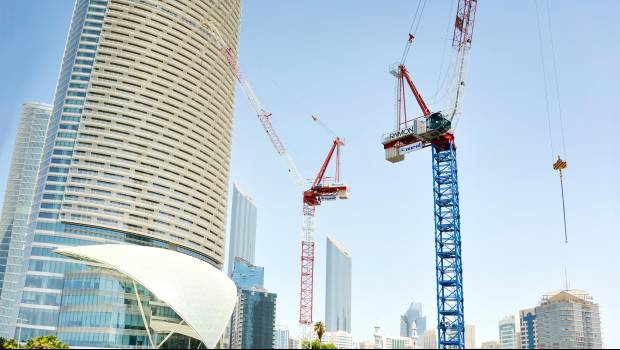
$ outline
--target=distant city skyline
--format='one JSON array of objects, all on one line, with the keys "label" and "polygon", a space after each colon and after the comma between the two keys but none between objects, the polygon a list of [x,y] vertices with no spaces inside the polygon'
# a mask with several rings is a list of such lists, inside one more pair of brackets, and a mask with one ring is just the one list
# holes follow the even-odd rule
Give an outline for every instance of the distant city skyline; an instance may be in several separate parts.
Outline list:
[{"label": "distant city skyline", "polygon": [[[620,50],[612,44],[620,32],[614,16],[620,9],[618,1],[581,2],[549,0],[554,34],[569,159],[565,175],[570,245],[563,246],[558,178],[551,168],[534,3],[525,3],[517,12],[493,1],[480,4],[468,75],[467,92],[458,134],[462,218],[465,313],[466,322],[476,324],[478,340],[496,340],[498,318],[535,305],[543,292],[563,287],[565,264],[573,287],[586,289],[600,303],[604,346],[620,347],[620,335],[612,331],[620,326],[620,321],[611,310],[620,309],[620,281],[607,279],[620,238],[612,228],[620,207],[615,199],[620,195],[612,174],[620,172],[617,149],[610,137],[596,137],[583,141],[583,116],[596,115],[600,124],[616,130],[619,122],[614,115]],[[393,78],[386,72],[389,64],[398,60],[417,4],[400,0],[390,5],[347,1],[337,3],[322,1],[307,3],[244,3],[239,63],[273,113],[272,119],[304,174],[312,174],[324,156],[320,143],[331,140],[306,120],[315,113],[348,141],[342,156],[343,175],[353,188],[347,205],[321,208],[317,226],[316,291],[325,290],[324,233],[336,232],[356,256],[356,273],[352,282],[352,310],[356,316],[351,331],[356,339],[369,339],[374,323],[381,323],[386,334],[399,334],[398,318],[413,297],[424,305],[430,327],[436,327],[430,171],[430,155],[417,156],[398,166],[387,166],[378,143],[379,135],[393,125]],[[269,272],[264,283],[278,293],[278,310],[297,310],[298,299],[300,194],[286,176],[241,93],[237,91],[230,176],[248,189],[261,208],[261,218],[257,223],[256,258]],[[52,101],[74,1],[8,0],[0,4],[0,74],[6,82],[0,92],[0,112],[4,126],[0,131],[0,199],[4,196],[21,103],[28,100]],[[433,107],[440,96],[442,54],[448,23],[453,20],[449,3],[429,3],[407,64],[424,96]],[[294,337],[298,314],[279,311],[277,323],[289,326]],[[324,293],[316,293],[315,319],[324,320]],[[380,305],[372,302],[378,295],[391,297]],[[356,16],[342,16],[354,7]],[[588,64],[596,51],[596,64]]]}]

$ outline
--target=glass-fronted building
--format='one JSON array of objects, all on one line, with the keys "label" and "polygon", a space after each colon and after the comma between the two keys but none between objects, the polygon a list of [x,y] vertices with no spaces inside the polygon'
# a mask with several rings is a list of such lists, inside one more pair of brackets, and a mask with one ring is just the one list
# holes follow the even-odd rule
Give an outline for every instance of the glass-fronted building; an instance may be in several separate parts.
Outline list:
[{"label": "glass-fronted building", "polygon": [[[115,277],[115,290],[101,289],[112,277],[105,273],[98,277],[92,264],[57,255],[52,251],[58,247],[114,243],[129,243],[170,249],[199,258],[220,269],[224,266],[225,225],[235,77],[213,40],[186,23],[208,22],[216,26],[235,54],[238,47],[240,0],[164,0],[140,2],[133,0],[76,0],[37,181],[27,238],[24,243],[27,259],[22,259],[9,289],[6,274],[1,302],[0,335],[8,337],[20,336],[22,341],[41,335],[56,334],[73,346],[91,346],[146,347],[130,303],[123,308],[115,308],[123,281]],[[87,312],[77,311],[84,299],[92,301],[102,297],[113,298],[111,304],[90,302]],[[85,276],[99,282],[99,288],[74,288]],[[105,323],[111,308],[114,313],[109,315],[115,322]],[[107,333],[110,338],[102,342],[100,333]]]},{"label": "glass-fronted building", "polygon": [[27,237],[29,230],[29,220],[34,200],[34,192],[41,162],[46,133],[50,119],[52,106],[44,103],[28,102],[22,106],[8,179],[0,222],[0,324],[8,324],[8,317],[15,306],[16,293],[23,273],[23,266],[27,252]]},{"label": "glass-fronted building", "polygon": [[517,348],[517,334],[516,321],[514,315],[509,315],[500,320],[498,324],[500,349],[513,349]]},{"label": "glass-fronted building", "polygon": [[276,313],[276,301],[277,295],[274,293],[269,293],[263,289],[252,288],[252,289],[239,291],[237,305],[233,314],[230,343],[231,349],[270,349],[274,347],[274,336]]},{"label": "glass-fronted building", "polygon": [[234,266],[231,277],[237,288],[239,290],[255,288],[264,288],[264,267],[258,266],[253,265],[247,261],[237,257],[235,259]]},{"label": "glass-fronted building", "polygon": [[352,291],[351,287],[352,281],[352,257],[346,248],[333,237],[327,236],[326,286],[325,323],[327,332],[344,331],[351,334],[351,299]]},{"label": "glass-fronted building", "polygon": [[228,274],[231,275],[233,271],[236,257],[239,257],[251,264],[255,264],[256,223],[257,225],[257,207],[252,197],[241,189],[236,182],[233,186],[232,197],[231,222],[229,240],[228,263]]},{"label": "glass-fronted building", "polygon": [[412,302],[407,310],[400,318],[400,336],[405,337],[412,337],[412,328],[415,324],[416,329],[418,334],[424,334],[427,329],[426,321],[426,317],[423,312],[422,304],[420,303]]}]

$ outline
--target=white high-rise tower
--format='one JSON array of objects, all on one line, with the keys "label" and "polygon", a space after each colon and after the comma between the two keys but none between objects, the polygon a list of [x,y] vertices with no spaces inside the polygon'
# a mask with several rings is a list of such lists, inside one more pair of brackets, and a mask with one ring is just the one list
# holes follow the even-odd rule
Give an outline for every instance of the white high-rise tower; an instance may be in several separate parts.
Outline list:
[{"label": "white high-rise tower", "polygon": [[333,237],[327,235],[326,294],[325,323],[327,332],[344,331],[351,334],[351,303],[352,263],[352,257],[346,248]]}]

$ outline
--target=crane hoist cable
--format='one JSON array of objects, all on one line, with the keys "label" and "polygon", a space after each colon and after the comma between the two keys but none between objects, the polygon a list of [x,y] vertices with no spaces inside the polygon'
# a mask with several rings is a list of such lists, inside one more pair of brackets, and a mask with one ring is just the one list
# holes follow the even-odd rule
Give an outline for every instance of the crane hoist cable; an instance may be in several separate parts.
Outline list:
[{"label": "crane hoist cable", "polygon": [[400,64],[404,64],[405,61],[409,53],[413,40],[414,40],[421,23],[424,11],[426,6],[427,0],[419,0],[417,5],[415,14],[410,27],[409,32],[409,36],[404,49],[403,54],[401,58]]},{"label": "crane hoist cable", "polygon": [[567,159],[565,140],[563,121],[562,108],[561,102],[554,42],[553,38],[550,14],[550,8],[548,0],[546,3],[546,12],[547,25],[551,46],[551,60],[554,78],[556,99],[558,106],[558,112],[561,143],[561,150],[564,156],[563,160],[558,153],[557,160],[555,160],[556,152],[553,137],[553,127],[550,102],[548,82],[548,77],[545,63],[542,28],[540,16],[542,12],[538,4],[538,0],[534,0],[539,41],[540,55],[541,65],[543,74],[544,92],[546,108],[546,112],[548,125],[549,142],[552,158],[556,161],[553,165],[553,169],[558,171],[559,175],[561,191],[562,206],[565,244],[569,243],[568,242],[566,216],[566,210],[564,184],[564,171],[567,167]]}]

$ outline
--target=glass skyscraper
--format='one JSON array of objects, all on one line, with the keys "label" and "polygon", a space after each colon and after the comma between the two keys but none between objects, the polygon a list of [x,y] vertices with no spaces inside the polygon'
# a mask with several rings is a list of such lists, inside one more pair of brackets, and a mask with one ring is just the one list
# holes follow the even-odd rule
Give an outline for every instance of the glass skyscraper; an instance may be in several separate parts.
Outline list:
[{"label": "glass skyscraper", "polygon": [[23,273],[22,267],[27,253],[27,243],[28,225],[34,200],[34,192],[41,162],[43,147],[52,109],[51,105],[33,102],[27,102],[22,106],[8,179],[0,224],[0,325],[8,322],[9,311],[14,308],[20,281]]},{"label": "glass skyscraper", "polygon": [[421,303],[412,302],[407,310],[400,318],[400,336],[405,337],[412,337],[411,331],[415,321],[415,323],[418,334],[423,334],[427,329],[426,321],[426,317],[423,312],[422,305]]},{"label": "glass skyscraper", "polygon": [[229,239],[228,268],[228,274],[230,275],[234,269],[235,258],[239,257],[254,265],[255,261],[255,248],[256,236],[257,208],[251,196],[243,191],[237,183],[233,184],[231,219],[231,225]]},{"label": "glass skyscraper", "polygon": [[326,293],[325,324],[327,332],[343,331],[351,333],[351,302],[352,264],[352,259],[350,254],[344,246],[333,237],[327,235]]},{"label": "glass skyscraper", "polygon": [[274,336],[276,313],[276,301],[277,295],[274,293],[269,293],[263,289],[252,288],[252,289],[239,291],[237,306],[233,314],[230,343],[231,349],[271,349],[274,345]]},{"label": "glass skyscraper", "polygon": [[[87,288],[74,288],[81,275],[101,274],[93,280],[116,279],[116,286],[124,284],[123,278],[110,276],[91,265],[55,254],[52,250],[62,246],[110,243],[130,243],[166,248],[197,257],[220,269],[224,266],[225,226],[235,78],[225,59],[212,39],[186,23],[209,23],[215,25],[235,54],[238,47],[240,0],[157,0],[159,8],[134,0],[76,0],[36,186],[28,236],[24,244],[29,260],[23,258],[13,281],[5,274],[1,304],[0,335],[10,337],[20,334],[23,341],[41,335],[56,334],[73,346],[143,347],[144,323],[137,326],[131,304],[118,303],[120,297],[131,300],[133,291],[108,290],[95,281]],[[127,321],[105,323],[108,317]],[[67,304],[79,300],[80,305]]]},{"label": "glass skyscraper", "polygon": [[264,267],[257,266],[253,265],[246,261],[236,256],[233,271],[231,277],[237,288],[239,290],[255,288],[263,288],[264,284]]}]

